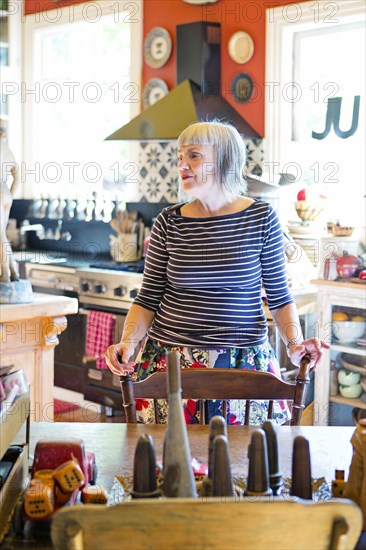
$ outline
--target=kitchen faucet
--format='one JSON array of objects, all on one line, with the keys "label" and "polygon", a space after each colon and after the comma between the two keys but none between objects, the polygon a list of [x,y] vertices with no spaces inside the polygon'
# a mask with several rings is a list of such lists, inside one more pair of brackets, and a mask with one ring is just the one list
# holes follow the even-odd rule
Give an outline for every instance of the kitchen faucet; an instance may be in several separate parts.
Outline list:
[{"label": "kitchen faucet", "polygon": [[29,224],[29,220],[24,220],[19,232],[20,236],[20,240],[21,248],[23,251],[26,247],[26,243],[25,236],[26,232],[31,231],[36,231],[36,234],[38,238],[42,240],[44,238],[45,234],[45,227],[41,224]]}]

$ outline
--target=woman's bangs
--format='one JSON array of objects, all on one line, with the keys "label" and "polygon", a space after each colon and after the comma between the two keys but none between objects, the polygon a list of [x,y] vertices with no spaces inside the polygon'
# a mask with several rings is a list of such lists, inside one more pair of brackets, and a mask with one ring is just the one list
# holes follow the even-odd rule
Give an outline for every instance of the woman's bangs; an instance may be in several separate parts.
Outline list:
[{"label": "woman's bangs", "polygon": [[196,145],[207,146],[213,145],[214,141],[212,134],[212,128],[208,124],[198,123],[197,124],[193,124],[185,129],[180,135],[178,139],[178,146],[181,147],[192,145]]}]

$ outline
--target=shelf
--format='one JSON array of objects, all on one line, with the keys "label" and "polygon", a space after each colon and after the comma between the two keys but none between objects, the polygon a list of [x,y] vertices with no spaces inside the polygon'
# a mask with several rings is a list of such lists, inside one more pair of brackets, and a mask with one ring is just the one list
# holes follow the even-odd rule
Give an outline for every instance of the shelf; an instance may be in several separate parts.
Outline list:
[{"label": "shelf", "polygon": [[366,409],[366,403],[361,400],[362,399],[357,399],[345,398],[341,396],[331,396],[329,399],[330,402],[336,403],[352,407],[357,407],[362,409]]},{"label": "shelf", "polygon": [[356,348],[345,345],[335,344],[331,343],[331,350],[337,351],[340,352],[344,352],[350,354],[358,355],[366,357],[366,348],[364,347],[358,347]]}]

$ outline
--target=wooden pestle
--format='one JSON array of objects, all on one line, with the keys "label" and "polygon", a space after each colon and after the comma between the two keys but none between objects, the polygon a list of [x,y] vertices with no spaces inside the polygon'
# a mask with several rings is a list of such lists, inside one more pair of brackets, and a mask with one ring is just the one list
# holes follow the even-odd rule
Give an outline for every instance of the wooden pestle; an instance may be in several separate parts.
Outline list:
[{"label": "wooden pestle", "polygon": [[155,498],[161,496],[161,491],[157,488],[156,467],[156,458],[154,445],[151,436],[147,434],[143,434],[139,439],[135,450],[133,474],[133,488],[130,495],[134,498]]},{"label": "wooden pestle", "polygon": [[223,435],[217,435],[213,440],[212,463],[212,496],[220,497],[231,496],[235,496],[235,493],[232,480],[228,442],[227,438]]},{"label": "wooden pestle", "polygon": [[292,467],[292,481],[290,494],[303,499],[312,500],[312,489],[311,466],[309,442],[304,436],[297,436],[294,440],[293,446]]},{"label": "wooden pestle", "polygon": [[270,487],[274,496],[280,496],[282,489],[282,474],[279,469],[279,460],[278,445],[277,434],[273,422],[268,420],[263,423],[262,428],[265,433],[267,446],[268,463],[269,471],[269,479]]},{"label": "wooden pestle", "polygon": [[212,496],[212,480],[213,458],[213,443],[216,436],[221,435],[227,437],[227,428],[225,420],[223,416],[216,415],[210,419],[209,430],[208,455],[208,475],[203,479],[202,486],[202,496]]},{"label": "wooden pestle", "polygon": [[272,494],[269,484],[269,478],[268,459],[266,439],[265,433],[261,428],[252,434],[251,440],[248,451],[249,463],[249,467],[247,483],[247,487],[245,492],[245,496],[266,496]]}]

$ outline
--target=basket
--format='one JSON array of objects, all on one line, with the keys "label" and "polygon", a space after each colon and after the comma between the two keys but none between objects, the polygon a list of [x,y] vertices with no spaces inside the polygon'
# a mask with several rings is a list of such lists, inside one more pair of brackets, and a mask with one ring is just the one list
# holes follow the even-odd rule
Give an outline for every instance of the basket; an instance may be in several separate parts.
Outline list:
[{"label": "basket", "polygon": [[311,205],[308,201],[296,201],[295,207],[297,214],[302,221],[315,221],[323,210],[324,208]]},{"label": "basket", "polygon": [[351,236],[354,230],[354,227],[346,227],[334,225],[331,228],[331,230],[334,236],[344,237],[349,236]]}]

